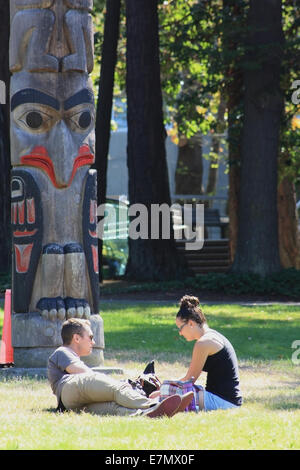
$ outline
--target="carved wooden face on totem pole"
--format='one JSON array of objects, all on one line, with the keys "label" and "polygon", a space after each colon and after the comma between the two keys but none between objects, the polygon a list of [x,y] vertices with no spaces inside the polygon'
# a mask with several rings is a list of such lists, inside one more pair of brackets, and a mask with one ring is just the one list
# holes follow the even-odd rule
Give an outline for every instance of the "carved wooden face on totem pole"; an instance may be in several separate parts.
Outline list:
[{"label": "carved wooden face on totem pole", "polygon": [[13,256],[13,313],[39,312],[47,319],[54,320],[74,316],[88,318],[91,313],[98,313],[98,265],[96,227],[96,172],[88,169],[94,161],[94,131],[95,119],[93,90],[88,74],[92,68],[92,26],[89,12],[92,6],[92,0],[11,0],[11,19],[10,68],[12,72],[11,87],[11,122],[12,204]]},{"label": "carved wooden face on totem pole", "polygon": [[94,101],[93,92],[89,83],[82,83],[82,79],[76,74],[74,78],[70,80],[69,74],[59,74],[57,78],[57,93],[53,94],[53,82],[49,92],[49,85],[43,79],[43,74],[38,74],[33,84],[32,74],[19,74],[18,79],[14,81],[12,88],[11,111],[12,122],[11,126],[12,144],[12,166],[27,166],[40,169],[45,173],[55,188],[62,189],[70,187],[79,168],[85,165],[91,165],[94,161]]}]

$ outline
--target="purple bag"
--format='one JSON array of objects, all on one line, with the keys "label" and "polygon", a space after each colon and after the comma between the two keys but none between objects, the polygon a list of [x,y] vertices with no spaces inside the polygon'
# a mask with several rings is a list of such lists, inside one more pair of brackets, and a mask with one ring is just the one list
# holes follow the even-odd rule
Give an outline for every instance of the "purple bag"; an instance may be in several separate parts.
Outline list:
[{"label": "purple bag", "polygon": [[189,405],[184,412],[193,411],[199,412],[199,397],[198,392],[203,387],[195,385],[192,381],[179,381],[165,380],[160,387],[160,401],[161,401],[171,395],[177,394],[181,396],[189,392],[193,391],[194,395],[193,399]]}]

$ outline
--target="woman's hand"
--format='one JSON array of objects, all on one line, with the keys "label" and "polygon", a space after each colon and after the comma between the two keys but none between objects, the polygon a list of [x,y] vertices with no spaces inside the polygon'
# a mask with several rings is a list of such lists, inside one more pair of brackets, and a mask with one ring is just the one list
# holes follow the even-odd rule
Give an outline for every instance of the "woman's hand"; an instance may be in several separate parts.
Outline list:
[{"label": "woman's hand", "polygon": [[149,395],[149,398],[156,398],[160,396],[160,392],[161,391],[157,390],[153,392]]}]

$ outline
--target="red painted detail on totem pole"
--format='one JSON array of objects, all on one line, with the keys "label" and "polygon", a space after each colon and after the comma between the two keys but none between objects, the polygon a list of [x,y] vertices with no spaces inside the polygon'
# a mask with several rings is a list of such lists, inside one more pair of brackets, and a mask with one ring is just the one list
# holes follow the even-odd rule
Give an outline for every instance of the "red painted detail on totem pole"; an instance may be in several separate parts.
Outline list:
[{"label": "red painted detail on totem pole", "polygon": [[98,259],[98,247],[94,245],[91,245],[92,252],[93,264],[95,273],[98,274],[99,270]]},{"label": "red painted detail on totem pole", "polygon": [[36,218],[35,213],[35,202],[33,198],[26,200],[27,208],[27,221],[30,225],[31,224],[35,223]]},{"label": "red painted detail on totem pole", "polygon": [[77,156],[74,161],[73,166],[72,174],[70,179],[69,184],[70,185],[79,167],[81,167],[85,165],[90,165],[94,163],[94,156],[90,151],[90,150],[89,146],[85,144],[79,148],[79,151]]},{"label": "red painted detail on totem pole", "polygon": [[16,271],[19,273],[23,274],[27,272],[29,267],[32,249],[33,247],[33,242],[32,244],[22,245],[20,245],[14,244],[15,253],[16,265]]},{"label": "red painted detail on totem pole", "polygon": [[36,167],[45,171],[54,185],[57,187],[55,174],[53,164],[51,160],[45,147],[41,146],[36,146],[30,154],[21,157],[21,163],[25,165]]},{"label": "red painted detail on totem pole", "polygon": [[27,237],[34,236],[36,234],[37,230],[38,229],[35,229],[31,231],[23,230],[25,231],[14,231],[13,234],[14,237]]},{"label": "red painted detail on totem pole", "polygon": [[17,224],[17,203],[12,203],[11,206],[11,218],[12,224]]},{"label": "red painted detail on totem pole", "polygon": [[89,230],[89,233],[92,238],[97,238],[97,233],[98,232],[94,231]]},{"label": "red painted detail on totem pole", "polygon": [[93,202],[91,199],[90,204],[90,224],[93,224],[94,222],[94,213]]},{"label": "red painted detail on totem pole", "polygon": [[19,202],[18,203],[18,214],[19,224],[22,225],[24,224],[25,220],[25,212],[24,208],[25,208],[24,200]]},{"label": "red painted detail on totem pole", "polygon": [[89,165],[94,163],[94,155],[90,151],[89,146],[85,144],[79,148],[78,154],[74,161],[73,166],[72,173],[69,181],[66,185],[62,185],[58,183],[56,177],[54,168],[52,160],[49,156],[46,148],[42,146],[36,146],[30,154],[21,157],[21,162],[22,164],[34,167],[41,169],[46,172],[52,183],[54,187],[59,188],[64,188],[70,186],[78,169],[79,168],[85,165]]}]

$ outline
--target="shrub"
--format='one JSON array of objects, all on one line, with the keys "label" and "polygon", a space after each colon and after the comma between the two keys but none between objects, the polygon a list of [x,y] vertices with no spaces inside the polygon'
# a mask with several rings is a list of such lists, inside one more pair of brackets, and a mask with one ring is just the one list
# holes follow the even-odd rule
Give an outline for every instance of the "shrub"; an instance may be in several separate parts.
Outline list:
[{"label": "shrub", "polygon": [[289,268],[264,278],[258,275],[250,273],[241,274],[231,273],[210,273],[201,275],[199,274],[181,281],[177,280],[171,281],[136,283],[123,288],[119,286],[115,287],[102,287],[101,292],[109,294],[117,293],[144,292],[161,292],[184,289],[217,292],[227,294],[249,294],[272,295],[278,295],[300,299],[300,270]]}]

